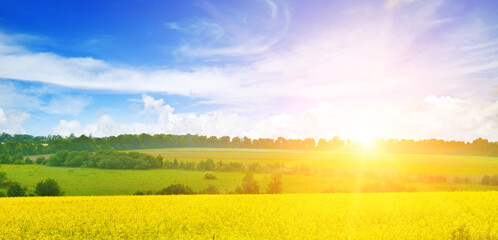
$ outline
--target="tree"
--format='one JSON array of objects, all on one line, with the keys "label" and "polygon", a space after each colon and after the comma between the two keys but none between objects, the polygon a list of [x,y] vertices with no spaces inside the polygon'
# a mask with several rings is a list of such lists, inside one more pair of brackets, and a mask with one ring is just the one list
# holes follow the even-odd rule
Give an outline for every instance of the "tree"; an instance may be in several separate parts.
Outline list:
[{"label": "tree", "polygon": [[53,179],[48,178],[50,179],[43,180],[38,183],[35,190],[35,194],[39,196],[62,196],[63,194],[62,190],[58,183]]},{"label": "tree", "polygon": [[242,185],[236,188],[235,191],[236,193],[243,194],[258,194],[259,192],[259,187],[258,182],[254,180],[254,177],[252,173],[251,172],[247,172],[243,179]]},{"label": "tree", "polygon": [[482,177],[484,178],[482,178],[480,183],[484,185],[490,185],[490,176],[486,175],[484,176]]},{"label": "tree", "polygon": [[45,164],[46,160],[45,161],[45,157],[41,156],[39,157],[37,157],[35,161],[37,165],[38,163],[40,165],[41,164]]},{"label": "tree", "polygon": [[19,197],[26,196],[26,189],[21,187],[20,184],[14,184],[10,186],[9,187],[7,192],[7,196],[12,197]]},{"label": "tree", "polygon": [[272,176],[272,180],[269,184],[268,186],[267,193],[272,194],[278,194],[282,192],[282,176],[279,174],[273,174]]}]

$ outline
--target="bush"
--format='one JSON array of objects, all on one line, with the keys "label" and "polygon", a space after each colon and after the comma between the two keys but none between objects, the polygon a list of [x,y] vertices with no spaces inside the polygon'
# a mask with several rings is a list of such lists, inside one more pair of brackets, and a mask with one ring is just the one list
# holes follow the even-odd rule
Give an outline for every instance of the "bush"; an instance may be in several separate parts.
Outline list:
[{"label": "bush", "polygon": [[146,191],[137,191],[133,194],[136,195],[154,195],[154,191],[150,190]]},{"label": "bush", "polygon": [[46,162],[46,161],[45,157],[41,156],[41,157],[36,158],[35,163],[41,165],[41,164],[45,164]]},{"label": "bush", "polygon": [[10,186],[9,187],[7,192],[7,196],[12,197],[21,197],[26,195],[26,188],[23,188],[19,185],[21,184],[15,184]]},{"label": "bush", "polygon": [[200,192],[203,194],[220,194],[219,190],[214,186],[212,185],[208,185],[208,187],[202,191]]},{"label": "bush", "polygon": [[48,178],[50,179],[43,180],[38,183],[35,190],[35,194],[39,196],[62,196],[63,194],[62,190],[58,183],[53,179]]},{"label": "bush", "polygon": [[156,193],[158,195],[189,195],[194,194],[194,192],[191,187],[181,184],[171,184],[171,185],[165,188],[164,188]]},{"label": "bush", "polygon": [[25,160],[25,164],[33,164],[34,162],[28,157],[26,157]]},{"label": "bush", "polygon": [[6,194],[2,191],[0,191],[0,199],[2,197],[6,197]]},{"label": "bush", "polygon": [[212,180],[216,179],[216,175],[214,173],[210,172],[206,172],[204,176],[204,179],[208,180]]}]

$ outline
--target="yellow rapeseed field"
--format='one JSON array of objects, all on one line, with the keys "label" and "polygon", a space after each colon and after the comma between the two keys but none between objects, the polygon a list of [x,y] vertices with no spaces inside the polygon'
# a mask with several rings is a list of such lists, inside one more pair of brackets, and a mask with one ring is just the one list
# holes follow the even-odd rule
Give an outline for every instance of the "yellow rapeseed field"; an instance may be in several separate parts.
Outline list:
[{"label": "yellow rapeseed field", "polygon": [[498,239],[498,192],[460,192],[440,193],[397,193],[327,194],[265,195],[205,195],[183,196],[123,196],[101,197],[60,197],[0,198],[0,239],[256,239],[470,239]]}]

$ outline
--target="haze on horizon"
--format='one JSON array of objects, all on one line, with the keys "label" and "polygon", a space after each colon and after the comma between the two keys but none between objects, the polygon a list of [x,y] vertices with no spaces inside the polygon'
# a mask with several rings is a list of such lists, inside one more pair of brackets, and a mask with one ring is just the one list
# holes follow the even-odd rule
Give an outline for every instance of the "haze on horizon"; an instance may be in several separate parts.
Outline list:
[{"label": "haze on horizon", "polygon": [[391,0],[323,1],[265,0],[239,2],[217,1],[96,1],[72,2],[5,0],[0,3],[0,132],[40,135],[57,134],[65,136],[85,134],[99,137],[127,133],[197,134],[223,136],[313,138],[367,140],[373,138],[472,140],[480,137],[498,142],[498,2],[491,0]]}]

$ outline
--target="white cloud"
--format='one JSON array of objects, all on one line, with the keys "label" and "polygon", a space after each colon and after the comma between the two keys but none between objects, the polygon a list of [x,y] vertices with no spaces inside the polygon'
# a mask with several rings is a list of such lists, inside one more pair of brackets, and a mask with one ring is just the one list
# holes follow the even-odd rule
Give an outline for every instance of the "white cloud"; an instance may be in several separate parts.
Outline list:
[{"label": "white cloud", "polygon": [[172,108],[161,99],[157,100],[144,94],[143,101],[146,112],[157,115],[157,122],[152,124],[135,123],[129,124],[116,123],[109,115],[103,115],[94,123],[87,125],[82,129],[77,121],[66,122],[63,119],[55,129],[57,134],[68,135],[73,131],[77,134],[81,133],[96,136],[105,136],[122,134],[126,133],[137,134],[143,133],[194,134],[224,136],[248,136],[253,138],[268,137],[305,138],[309,137],[330,139],[335,136],[359,140],[371,138],[410,138],[417,139],[440,138],[448,140],[463,140],[470,141],[480,136],[497,142],[498,130],[498,102],[477,102],[447,97],[427,96],[421,101],[413,105],[395,109],[388,105],[365,103],[354,108],[344,108],[335,106],[328,102],[322,102],[302,113],[292,115],[288,114],[279,114],[257,121],[249,119],[229,110],[216,111],[203,114],[185,113],[175,114]]},{"label": "white cloud", "polygon": [[53,134],[58,135],[65,136],[69,136],[70,134],[81,135],[82,132],[81,125],[78,121],[74,120],[67,122],[69,121],[64,120],[60,120],[59,124],[53,129]]},{"label": "white cloud", "polygon": [[0,109],[0,133],[4,132],[12,134],[18,134],[25,133],[25,129],[21,125],[29,119],[29,114],[25,112],[15,113],[5,113],[3,109],[1,107]]}]

